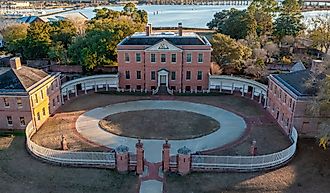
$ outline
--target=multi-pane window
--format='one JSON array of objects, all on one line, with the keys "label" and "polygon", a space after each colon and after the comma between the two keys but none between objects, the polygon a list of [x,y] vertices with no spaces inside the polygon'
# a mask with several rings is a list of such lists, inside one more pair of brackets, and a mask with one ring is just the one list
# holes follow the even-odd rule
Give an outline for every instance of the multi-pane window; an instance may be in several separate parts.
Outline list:
[{"label": "multi-pane window", "polygon": [[155,80],[155,75],[156,77],[155,71],[151,71],[151,80]]},{"label": "multi-pane window", "polygon": [[125,75],[126,79],[130,79],[130,71],[125,71]]},{"label": "multi-pane window", "polygon": [[141,62],[141,53],[136,53],[136,62]]},{"label": "multi-pane window", "polygon": [[26,125],[25,120],[25,118],[23,117],[18,118],[20,119],[20,124],[21,126],[25,126]]},{"label": "multi-pane window", "polygon": [[202,80],[202,71],[198,71],[197,78],[197,80]]},{"label": "multi-pane window", "polygon": [[175,72],[171,72],[171,80],[176,80],[176,72],[174,71]]},{"label": "multi-pane window", "polygon": [[136,73],[136,77],[137,79],[141,79],[141,71],[137,71]]},{"label": "multi-pane window", "polygon": [[7,116],[7,124],[11,126],[12,124],[13,126],[12,116]]},{"label": "multi-pane window", "polygon": [[8,98],[3,98],[5,108],[6,107],[10,107],[9,101]]},{"label": "multi-pane window", "polygon": [[151,63],[155,63],[156,61],[156,54],[155,53],[151,53],[150,59]]},{"label": "multi-pane window", "polygon": [[130,60],[129,55],[130,54],[126,53],[124,55],[125,62],[129,62]]},{"label": "multi-pane window", "polygon": [[40,117],[40,113],[38,111],[37,115],[37,119],[39,122],[41,118]]},{"label": "multi-pane window", "polygon": [[192,61],[192,54],[190,53],[188,53],[186,59],[187,63],[191,63]]},{"label": "multi-pane window", "polygon": [[43,106],[42,111],[42,115],[45,116],[46,114],[45,108]]},{"label": "multi-pane window", "polygon": [[164,63],[166,62],[166,55],[165,54],[161,54],[161,62]]},{"label": "multi-pane window", "polygon": [[171,61],[172,63],[176,63],[176,58],[177,60],[176,54],[171,54]]},{"label": "multi-pane window", "polygon": [[200,53],[198,55],[198,63],[202,63],[203,61],[203,55],[204,54]]},{"label": "multi-pane window", "polygon": [[33,95],[35,96],[35,103],[38,103],[38,98],[37,94]]},{"label": "multi-pane window", "polygon": [[191,78],[191,71],[186,71],[186,80],[190,80]]},{"label": "multi-pane window", "polygon": [[16,97],[17,103],[18,108],[22,108],[22,100],[19,96],[17,99]]}]

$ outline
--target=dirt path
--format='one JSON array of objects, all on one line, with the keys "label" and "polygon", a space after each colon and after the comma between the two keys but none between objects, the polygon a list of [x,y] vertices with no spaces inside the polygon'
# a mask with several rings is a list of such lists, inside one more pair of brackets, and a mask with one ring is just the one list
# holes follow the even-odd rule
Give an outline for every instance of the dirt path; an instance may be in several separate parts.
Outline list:
[{"label": "dirt path", "polygon": [[[251,129],[247,136],[233,146],[228,147],[226,151],[220,150],[214,151],[211,153],[221,155],[249,155],[249,148],[252,140],[256,140],[259,154],[272,153],[283,149],[289,146],[290,144],[289,140],[281,132],[279,126],[275,123],[266,110],[264,110],[260,104],[247,98],[243,98],[239,96],[225,95],[219,96],[171,96],[171,100],[179,100],[212,105],[231,111],[245,118],[246,121],[250,123]],[[40,128],[37,134],[33,136],[32,140],[41,145],[49,148],[56,149],[60,149],[60,143],[61,135],[65,135],[67,139],[70,150],[81,151],[108,151],[108,149],[100,146],[87,140],[77,133],[75,126],[75,120],[83,113],[91,109],[117,103],[136,100],[153,99],[162,100],[162,97],[152,96],[129,96],[121,95],[99,94],[90,93],[92,94],[82,95],[77,98],[73,98],[64,105],[58,110],[58,113],[48,119],[44,125]]]}]

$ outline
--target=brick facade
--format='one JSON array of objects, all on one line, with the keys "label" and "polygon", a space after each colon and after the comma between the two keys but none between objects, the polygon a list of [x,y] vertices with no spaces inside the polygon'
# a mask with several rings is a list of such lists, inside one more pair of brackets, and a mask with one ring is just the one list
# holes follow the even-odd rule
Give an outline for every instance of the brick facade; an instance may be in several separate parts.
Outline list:
[{"label": "brick facade", "polygon": [[[9,130],[23,130],[30,121],[38,128],[45,122],[50,115],[54,113],[61,104],[60,86],[60,74],[58,73],[48,74],[40,70],[22,66],[19,58],[13,58],[11,61],[11,68],[5,68],[1,69],[0,77],[1,81],[0,96],[0,119],[0,129]],[[10,78],[10,82],[6,80]]]},{"label": "brick facade", "polygon": [[126,38],[117,46],[118,54],[119,87],[124,89],[149,90],[149,91],[155,89],[162,84],[166,85],[169,89],[177,91],[180,89],[183,90],[208,90],[208,75],[210,70],[211,58],[211,46],[207,39],[199,36],[193,33],[183,33],[180,37],[180,33],[148,33],[138,33]]},{"label": "brick facade", "polygon": [[314,137],[318,130],[320,126],[322,118],[313,116],[311,112],[309,111],[312,100],[315,94],[315,91],[311,91],[307,88],[305,83],[309,76],[311,72],[307,70],[304,70],[296,72],[280,75],[269,75],[268,96],[267,109],[281,127],[286,134],[290,134],[292,126],[296,128],[299,134]]}]

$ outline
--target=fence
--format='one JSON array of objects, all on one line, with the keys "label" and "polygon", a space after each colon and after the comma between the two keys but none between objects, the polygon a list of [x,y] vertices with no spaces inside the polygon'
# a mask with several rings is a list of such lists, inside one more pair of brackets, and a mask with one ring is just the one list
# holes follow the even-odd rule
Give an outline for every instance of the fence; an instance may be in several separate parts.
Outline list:
[{"label": "fence", "polygon": [[104,89],[108,90],[110,88],[117,88],[118,86],[119,79],[118,74],[105,74],[103,75],[98,75],[88,76],[76,79],[66,82],[62,84],[61,89],[62,97],[70,95],[71,93],[75,93],[77,95],[79,90],[83,90],[83,91],[87,92],[87,90],[94,90],[95,92],[99,89]]},{"label": "fence", "polygon": [[256,156],[225,156],[203,155],[192,155],[192,160],[191,169],[196,171],[215,170],[228,170],[249,171],[253,171],[272,168],[279,166],[289,161],[296,151],[296,147],[298,138],[298,134],[295,128],[293,128],[290,137],[292,141],[292,145],[282,151],[271,154]]},{"label": "fence", "polygon": [[33,142],[31,138],[35,132],[35,127],[34,129],[33,125],[31,121],[26,128],[26,136],[27,140],[26,142],[28,150],[33,154],[38,157],[51,162],[60,164],[81,165],[81,166],[98,167],[100,166],[105,167],[114,168],[116,161],[115,157],[115,153],[109,152],[79,152],[67,151],[55,150],[43,147]]}]

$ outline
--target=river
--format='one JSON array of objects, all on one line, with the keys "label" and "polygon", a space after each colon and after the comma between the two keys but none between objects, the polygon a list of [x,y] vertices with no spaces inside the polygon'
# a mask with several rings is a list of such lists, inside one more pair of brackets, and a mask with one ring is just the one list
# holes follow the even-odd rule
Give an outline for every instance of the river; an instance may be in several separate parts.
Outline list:
[{"label": "river", "polygon": [[[144,10],[148,12],[149,23],[156,27],[170,27],[177,26],[177,23],[182,22],[184,27],[207,28],[206,24],[212,19],[215,13],[225,9],[235,8],[238,9],[245,9],[248,7],[245,5],[190,5],[138,5],[137,7]],[[104,5],[100,7],[89,7],[81,9],[70,11],[68,12],[80,12],[87,16],[90,19],[94,17],[95,15],[94,9],[100,9],[104,7]],[[323,15],[329,13],[329,11],[313,11],[311,12],[304,12],[305,19],[308,18],[314,17],[321,14]],[[122,10],[123,6],[105,6],[105,7],[115,10]],[[50,10],[43,10],[47,12],[50,12]],[[59,11],[58,9],[55,11]]]}]

